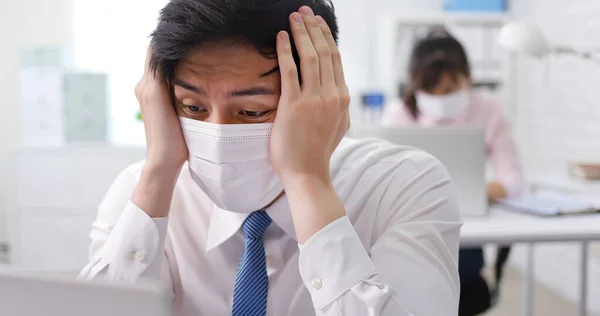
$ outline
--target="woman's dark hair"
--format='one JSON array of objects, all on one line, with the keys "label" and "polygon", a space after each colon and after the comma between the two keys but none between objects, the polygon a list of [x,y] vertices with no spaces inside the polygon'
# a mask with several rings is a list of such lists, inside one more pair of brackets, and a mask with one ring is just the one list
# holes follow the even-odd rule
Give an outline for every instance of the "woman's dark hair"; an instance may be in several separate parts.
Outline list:
[{"label": "woman's dark hair", "polygon": [[452,76],[454,80],[459,80],[459,76],[464,76],[470,79],[471,75],[470,67],[467,55],[461,43],[443,28],[436,27],[430,30],[426,37],[417,42],[412,51],[409,66],[409,72],[410,82],[403,96],[403,101],[415,121],[419,116],[419,112],[415,95],[416,91],[430,89],[436,86],[444,73]]},{"label": "woman's dark hair", "polygon": [[[172,83],[178,64],[189,49],[206,43],[230,40],[245,42],[249,43],[267,58],[276,58],[276,37],[278,32],[285,30],[291,35],[289,20],[289,15],[303,6],[310,6],[315,14],[321,16],[330,27],[334,37],[337,41],[338,28],[331,0],[172,0],[161,10],[156,29],[151,36],[151,45],[154,52],[149,65],[153,71],[162,74],[168,83]],[[299,61],[295,48],[292,44],[297,66]]]}]

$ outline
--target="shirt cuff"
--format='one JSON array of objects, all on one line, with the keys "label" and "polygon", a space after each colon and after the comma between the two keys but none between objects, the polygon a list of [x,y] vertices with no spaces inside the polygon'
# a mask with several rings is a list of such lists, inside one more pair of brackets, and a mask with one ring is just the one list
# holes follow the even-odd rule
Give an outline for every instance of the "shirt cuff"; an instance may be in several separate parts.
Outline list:
[{"label": "shirt cuff", "polygon": [[311,295],[315,308],[321,309],[330,304],[360,282],[376,274],[376,269],[349,219],[345,216],[328,225],[309,239],[304,245],[300,245],[299,266],[301,276],[304,283]]},{"label": "shirt cuff", "polygon": [[168,224],[168,217],[152,219],[150,216],[130,201],[113,229],[103,248],[102,259],[109,267],[111,274],[118,274],[114,277],[134,281],[143,276],[152,277],[154,278],[159,277],[161,267]]}]

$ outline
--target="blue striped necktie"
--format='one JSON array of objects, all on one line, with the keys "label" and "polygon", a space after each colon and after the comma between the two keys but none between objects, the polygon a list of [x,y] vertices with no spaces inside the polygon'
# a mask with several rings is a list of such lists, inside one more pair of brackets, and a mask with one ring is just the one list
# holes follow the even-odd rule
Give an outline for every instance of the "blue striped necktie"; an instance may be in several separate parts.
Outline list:
[{"label": "blue striped necktie", "polygon": [[243,223],[242,230],[245,237],[245,249],[238,268],[233,297],[233,307],[232,316],[265,316],[267,305],[268,281],[265,253],[263,242],[263,234],[272,221],[265,211],[255,211]]}]

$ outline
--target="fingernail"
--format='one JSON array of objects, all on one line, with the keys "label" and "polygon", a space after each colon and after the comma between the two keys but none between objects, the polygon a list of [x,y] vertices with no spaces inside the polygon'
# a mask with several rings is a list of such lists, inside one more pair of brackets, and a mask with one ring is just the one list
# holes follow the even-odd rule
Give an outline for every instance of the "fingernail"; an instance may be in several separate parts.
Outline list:
[{"label": "fingernail", "polygon": [[303,14],[307,16],[313,15],[313,12],[311,8],[307,6],[304,6],[300,8],[299,11]]},{"label": "fingernail", "polygon": [[295,13],[292,14],[292,19],[297,23],[301,23],[303,22],[303,18],[301,14],[295,12]]},{"label": "fingernail", "polygon": [[287,41],[289,37],[288,36],[287,32],[284,31],[279,33],[279,39],[282,41]]}]

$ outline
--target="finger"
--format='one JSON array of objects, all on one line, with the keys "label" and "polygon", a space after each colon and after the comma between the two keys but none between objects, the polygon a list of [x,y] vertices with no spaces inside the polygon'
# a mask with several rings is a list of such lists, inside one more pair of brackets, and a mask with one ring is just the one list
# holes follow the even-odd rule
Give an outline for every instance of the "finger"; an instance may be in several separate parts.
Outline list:
[{"label": "finger", "polygon": [[279,67],[281,78],[281,90],[282,96],[286,96],[292,98],[297,98],[300,94],[300,88],[298,76],[297,66],[293,58],[291,44],[289,34],[282,30],[277,36],[277,54]]},{"label": "finger", "polygon": [[314,92],[319,91],[320,86],[319,63],[318,56],[315,50],[306,28],[302,14],[295,12],[290,15],[290,21],[292,34],[300,59],[300,66],[302,81],[302,91],[312,91]]},{"label": "finger", "polygon": [[143,92],[148,84],[149,78],[150,68],[149,66],[152,54],[152,50],[150,44],[147,49],[143,73],[140,79],[136,84],[134,88],[134,92],[139,102],[141,100],[141,96]]},{"label": "finger", "polygon": [[164,77],[162,72],[158,69],[155,72],[152,68],[151,65],[154,54],[152,47],[149,44],[147,51],[145,65],[144,73],[145,77],[149,80],[154,80],[162,82],[164,82]]},{"label": "finger", "polygon": [[322,31],[319,23],[312,10],[307,6],[302,6],[299,11],[303,14],[306,27],[313,46],[318,56],[319,61],[320,87],[326,91],[331,91],[335,86],[335,81],[330,48],[328,43]]},{"label": "finger", "polygon": [[317,16],[321,30],[325,38],[328,43],[331,54],[332,61],[334,74],[336,85],[339,89],[347,90],[344,74],[341,56],[339,49],[335,41],[331,30],[324,19],[321,16]]},{"label": "finger", "polygon": [[147,49],[146,55],[144,68],[144,72],[145,74],[149,74],[151,73],[150,64],[152,58],[153,52],[151,45],[149,45]]}]

